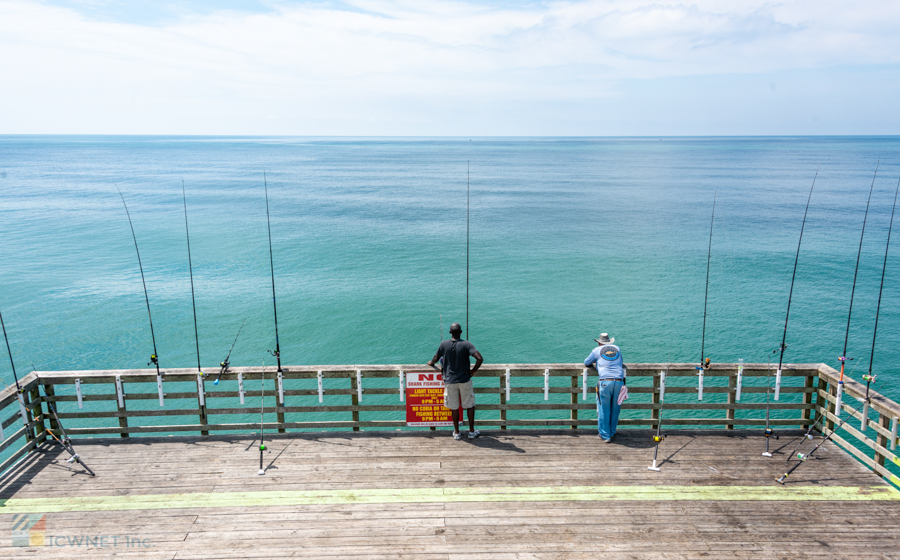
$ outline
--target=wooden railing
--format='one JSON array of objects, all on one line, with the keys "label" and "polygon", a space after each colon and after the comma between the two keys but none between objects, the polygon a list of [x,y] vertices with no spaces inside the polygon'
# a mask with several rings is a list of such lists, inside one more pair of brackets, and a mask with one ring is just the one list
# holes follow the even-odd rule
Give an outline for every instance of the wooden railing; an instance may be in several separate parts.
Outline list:
[{"label": "wooden railing", "polygon": [[[0,415],[5,438],[0,445],[0,473],[58,429],[47,408],[51,402],[70,437],[109,435],[243,433],[259,430],[260,396],[264,393],[265,430],[273,431],[405,429],[405,404],[400,397],[405,372],[426,371],[427,367],[416,365],[343,365],[339,366],[286,366],[280,380],[273,368],[234,368],[223,374],[218,385],[212,383],[216,371],[199,378],[196,369],[170,369],[158,380],[155,370],[61,371],[34,372],[21,381],[24,419],[15,390],[0,391]],[[774,368],[766,364],[744,364],[738,379],[739,364],[716,364],[704,374],[703,396],[700,400],[698,372],[691,364],[629,364],[628,369],[629,400],[623,406],[620,426],[655,428],[661,419],[665,428],[698,427],[728,429],[765,426],[766,397],[772,426],[806,428],[822,415],[826,434],[841,420],[835,414],[836,371],[823,364],[794,364],[784,366],[777,401]],[[498,428],[585,428],[597,425],[594,389],[598,379],[579,364],[494,364],[482,366],[475,380],[479,426]],[[854,411],[866,387],[845,377],[843,414],[853,414],[857,421],[845,423],[833,439],[871,469],[900,486],[896,456],[898,404],[873,391],[868,410]],[[660,403],[660,371],[667,371],[664,405]],[[871,458],[861,450],[867,447],[875,453]],[[862,429],[863,412],[867,412],[866,429]],[[317,381],[322,378],[321,402]]]}]

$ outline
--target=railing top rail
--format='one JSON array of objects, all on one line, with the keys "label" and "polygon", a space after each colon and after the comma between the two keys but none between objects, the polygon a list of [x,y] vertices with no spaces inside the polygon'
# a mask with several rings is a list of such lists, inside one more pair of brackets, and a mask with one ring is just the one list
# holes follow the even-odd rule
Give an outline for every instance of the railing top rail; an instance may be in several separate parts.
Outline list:
[{"label": "railing top rail", "polygon": [[[396,375],[398,371],[432,371],[426,364],[344,364],[340,365],[287,365],[282,368],[288,375],[295,374],[314,375],[319,371],[332,376],[339,374],[351,375],[360,370],[367,374]],[[148,381],[155,379],[156,371],[151,369],[111,369],[107,370],[73,370],[36,372],[39,378],[49,383],[71,383],[76,377],[85,382],[107,380],[117,377],[132,378],[136,381]],[[552,375],[564,375],[581,374],[585,367],[580,363],[519,363],[499,364],[495,363],[482,365],[478,375],[493,377],[501,375],[508,369],[520,376],[526,374],[537,376],[542,374],[549,369]],[[693,375],[697,372],[694,364],[678,363],[627,363],[628,375],[633,377],[656,376],[660,370],[668,370],[669,374],[675,376]],[[817,376],[821,364],[785,364],[782,369],[785,376]],[[198,371],[194,368],[164,368],[163,372],[168,379],[187,380],[195,378]],[[738,369],[739,363],[718,363],[705,373],[710,376],[733,376]],[[774,376],[776,367],[771,364],[745,363],[743,372],[748,376],[768,371]],[[224,378],[232,378],[239,373],[246,375],[259,375],[264,372],[262,367],[231,367]],[[218,365],[204,369],[207,375],[218,374]],[[265,373],[273,374],[277,369],[274,365],[265,367]]]},{"label": "railing top rail", "polygon": [[[900,404],[899,404],[870,388],[869,394],[871,402],[870,406],[879,413],[891,416],[900,417]],[[845,375],[844,378],[844,392],[855,398],[864,398],[866,393],[866,385],[851,379]],[[819,376],[833,384],[837,384],[840,378],[840,373],[833,368],[824,363],[819,365]]]},{"label": "railing top rail", "polygon": [[[0,409],[1,409],[13,403],[16,399],[16,389],[15,385],[2,388],[0,391]],[[39,382],[39,378],[37,372],[32,372],[19,379],[19,384],[23,390],[29,390],[35,387]]]}]

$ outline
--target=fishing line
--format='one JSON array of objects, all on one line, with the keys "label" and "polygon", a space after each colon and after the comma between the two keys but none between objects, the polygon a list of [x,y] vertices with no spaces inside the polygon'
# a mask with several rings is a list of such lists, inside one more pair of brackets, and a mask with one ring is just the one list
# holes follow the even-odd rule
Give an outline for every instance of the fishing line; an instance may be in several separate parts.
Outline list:
[{"label": "fishing line", "polygon": [[868,212],[877,171],[880,161],[876,163],[876,167],[868,197],[860,239],[857,259],[855,269],[848,314],[848,318],[842,355],[839,358],[841,365],[840,377],[837,389],[835,412],[837,416],[841,415],[842,394],[844,382],[843,382],[845,366],[846,361],[854,359],[846,357],[849,334],[855,290],[862,247]]},{"label": "fishing line", "polygon": [[[269,207],[267,193],[267,185],[266,176],[264,170],[264,182],[266,206],[269,247],[270,253],[270,266],[272,286],[273,305],[275,329],[276,347],[274,351],[269,350],[269,353],[275,357],[277,361],[277,372],[281,374],[282,368],[280,358],[280,345],[278,332],[277,313],[277,307],[275,293],[274,266],[274,262],[272,246],[271,229]],[[264,474],[262,471],[260,474]],[[262,470],[262,462],[261,467]]]},{"label": "fishing line", "polygon": [[3,333],[6,344],[11,365],[15,381],[17,392],[21,394],[22,392],[17,376],[14,363],[6,330],[5,329],[5,323],[3,323],[2,314],[0,312],[0,326],[2,326]]},{"label": "fishing line", "polygon": [[[779,361],[776,376],[776,384],[775,401],[779,398],[782,373],[783,358],[786,347],[786,336],[793,291],[795,283],[797,269],[804,230],[811,198],[819,169],[817,168],[809,193],[800,232],[793,270],[785,321],[783,332],[783,337],[780,346],[772,352],[780,352]],[[778,439],[770,425],[769,418],[770,411],[769,394],[769,366],[767,365],[766,419],[766,426],[764,434],[766,441],[766,450],[762,456],[771,457],[769,450],[769,438],[773,436]]]},{"label": "fishing line", "polygon": [[194,319],[195,342],[198,370],[202,376],[203,374],[200,363],[199,342],[197,322],[197,317],[195,301],[195,294],[192,270],[192,264],[190,248],[189,232],[184,181],[182,181],[183,191],[183,197],[187,247],[189,263],[189,269],[191,286],[192,302],[193,315]]},{"label": "fishing line", "polygon": [[215,380],[214,381],[214,385],[218,385],[221,375],[227,371],[230,365],[230,356],[246,321],[246,317],[240,327],[238,332],[224,361],[220,362],[220,370]]},{"label": "fishing line", "polygon": [[[192,304],[194,322],[195,338],[195,343],[199,376],[198,379],[198,391],[203,393],[205,389],[203,386],[204,382],[203,377],[205,373],[202,372],[199,349],[199,342],[196,307],[195,300],[195,292],[192,271],[192,264],[190,248],[188,221],[184,181],[182,181],[183,191],[183,198],[185,222],[190,279],[191,286]],[[205,405],[200,401],[200,409],[201,419],[206,417]],[[201,396],[198,395],[198,401]]]},{"label": "fishing line", "polygon": [[149,298],[140,256],[132,221],[123,194],[116,184],[117,190],[119,193],[124,206],[133,237],[135,247],[140,270],[143,288],[145,295],[145,300],[148,312],[148,316],[153,346],[153,353],[150,357],[151,363],[156,367],[157,375],[159,378],[161,375],[159,368],[157,350],[151,312],[150,309]]},{"label": "fishing line", "polygon": [[466,335],[465,340],[470,340],[469,325],[469,275],[470,249],[469,251],[470,243],[470,162],[467,160],[467,210],[466,233]]},{"label": "fishing line", "polygon": [[698,390],[699,399],[702,399],[703,375],[705,370],[710,369],[710,359],[704,359],[705,345],[705,330],[707,314],[708,293],[711,256],[711,249],[714,218],[717,194],[715,190],[710,227],[706,279],[706,284],[704,302],[703,322],[701,346],[701,358],[699,367],[697,367],[699,380]]}]

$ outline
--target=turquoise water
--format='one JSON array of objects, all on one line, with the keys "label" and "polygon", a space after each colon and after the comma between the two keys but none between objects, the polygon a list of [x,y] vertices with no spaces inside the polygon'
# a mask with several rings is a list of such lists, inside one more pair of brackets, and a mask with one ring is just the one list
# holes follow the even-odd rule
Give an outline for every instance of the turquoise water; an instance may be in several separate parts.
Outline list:
[{"label": "turquoise water", "polygon": [[[131,211],[144,265],[162,368],[196,365],[181,186],[186,184],[202,363],[212,367],[224,358],[243,319],[248,321],[231,357],[234,365],[260,365],[274,346],[263,170],[268,179],[282,355],[284,364],[425,363],[452,321],[466,322],[466,162],[471,172],[471,220],[469,337],[489,362],[576,362],[585,358],[601,330],[615,336],[628,362],[699,360],[709,221],[716,192],[705,354],[715,362],[764,362],[780,341],[801,216],[815,171],[819,168],[800,259],[788,333],[786,361],[839,363],[862,216],[876,163],[880,160],[862,255],[848,354],[855,357],[856,379],[867,368],[888,220],[900,169],[900,137],[412,139],[170,137],[70,137],[0,136],[0,303],[18,370],[88,369],[145,367],[152,348],[140,278],[128,224],[114,185],[121,187]],[[900,401],[900,376],[893,367],[900,357],[900,264],[893,252],[888,264],[874,366],[880,391]],[[4,382],[13,383],[4,349],[0,369]]]}]

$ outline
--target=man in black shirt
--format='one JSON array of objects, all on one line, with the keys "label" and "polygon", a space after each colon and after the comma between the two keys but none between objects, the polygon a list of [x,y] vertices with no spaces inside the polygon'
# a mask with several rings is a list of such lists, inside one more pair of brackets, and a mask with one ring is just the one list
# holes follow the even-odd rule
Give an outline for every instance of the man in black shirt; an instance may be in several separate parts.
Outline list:
[{"label": "man in black shirt", "polygon": [[[461,339],[462,328],[460,324],[454,322],[450,327],[451,340],[442,341],[435,355],[427,364],[433,368],[438,360],[442,358],[442,375],[445,386],[444,405],[451,409],[454,428],[454,439],[459,440],[461,436],[459,429],[460,416],[459,411],[460,406],[466,409],[469,423],[468,439],[474,439],[480,436],[480,431],[476,429],[474,424],[475,408],[474,393],[471,378],[477,371],[483,362],[483,357],[470,342]],[[475,357],[476,362],[473,368],[470,363],[469,356]]]}]

